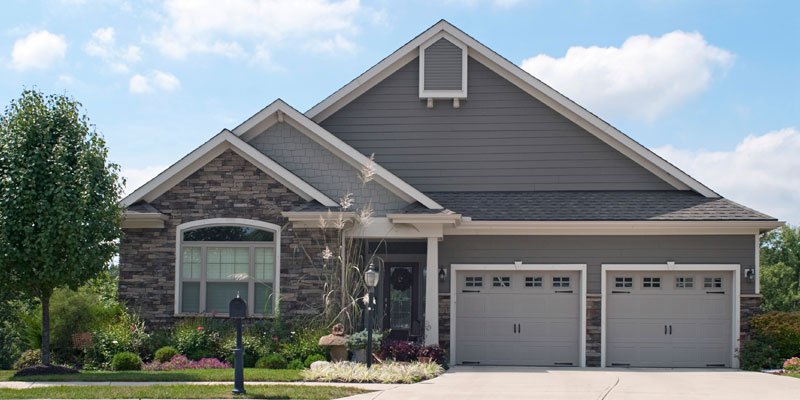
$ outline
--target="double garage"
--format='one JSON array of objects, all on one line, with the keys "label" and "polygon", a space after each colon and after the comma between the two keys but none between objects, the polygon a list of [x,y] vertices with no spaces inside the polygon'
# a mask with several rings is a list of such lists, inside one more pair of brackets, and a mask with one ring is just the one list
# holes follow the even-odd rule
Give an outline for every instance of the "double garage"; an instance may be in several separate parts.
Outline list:
[{"label": "double garage", "polygon": [[[655,265],[602,265],[601,274],[601,366],[613,367],[735,367],[734,348],[738,334],[738,296],[733,295],[739,291],[738,265],[678,265],[670,263]],[[451,282],[451,356],[457,365],[586,366],[586,264],[528,265],[518,263],[510,265],[453,264]]]}]

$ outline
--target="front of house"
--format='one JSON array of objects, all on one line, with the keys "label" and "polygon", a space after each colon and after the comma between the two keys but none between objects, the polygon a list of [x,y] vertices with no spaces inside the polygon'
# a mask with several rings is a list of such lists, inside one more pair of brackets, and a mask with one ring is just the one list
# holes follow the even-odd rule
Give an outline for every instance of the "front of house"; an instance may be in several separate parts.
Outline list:
[{"label": "front of house", "polygon": [[[451,363],[489,365],[680,367],[737,367],[738,338],[748,333],[747,317],[759,309],[758,235],[782,225],[778,220],[725,199],[658,156],[445,21],[441,21],[303,114],[279,99],[231,131],[225,129],[123,200],[127,208],[121,245],[119,296],[153,323],[167,323],[184,316],[226,313],[228,301],[237,294],[247,299],[251,314],[268,317],[278,311],[286,316],[319,314],[326,290],[314,264],[321,259],[327,238],[319,225],[322,218],[356,219],[354,211],[340,209],[339,201],[350,192],[357,206],[373,208],[372,222],[348,233],[367,242],[367,251],[378,254],[382,267],[377,299],[380,328],[391,329],[394,337],[440,344],[449,349]],[[357,174],[372,162],[375,158],[373,181],[363,185]]]}]

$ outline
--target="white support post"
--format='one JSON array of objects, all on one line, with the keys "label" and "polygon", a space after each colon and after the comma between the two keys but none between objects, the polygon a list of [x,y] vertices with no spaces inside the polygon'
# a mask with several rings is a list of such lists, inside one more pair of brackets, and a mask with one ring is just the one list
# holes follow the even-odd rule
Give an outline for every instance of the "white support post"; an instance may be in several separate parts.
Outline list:
[{"label": "white support post", "polygon": [[439,324],[438,301],[438,238],[434,237],[429,237],[427,241],[426,278],[425,319],[425,334],[424,339],[426,345],[439,344]]}]

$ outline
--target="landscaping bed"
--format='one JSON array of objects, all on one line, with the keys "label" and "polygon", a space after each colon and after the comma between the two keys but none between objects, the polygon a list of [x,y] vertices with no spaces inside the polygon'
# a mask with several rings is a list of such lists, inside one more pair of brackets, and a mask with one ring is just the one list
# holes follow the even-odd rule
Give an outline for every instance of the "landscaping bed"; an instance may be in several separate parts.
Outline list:
[{"label": "landscaping bed", "polygon": [[67,399],[129,398],[179,399],[224,398],[297,399],[331,399],[345,397],[367,392],[361,389],[344,387],[284,385],[264,386],[246,386],[247,394],[234,396],[231,392],[232,387],[228,385],[155,385],[153,386],[63,386],[27,389],[0,389],[0,399],[33,399],[38,398]]},{"label": "landscaping bed", "polygon": [[[109,381],[124,382],[207,381],[233,381],[234,369],[196,369],[192,370],[170,371],[83,371],[78,374],[60,375],[46,375],[22,377],[13,377],[14,371],[0,371],[0,380],[31,381],[48,381],[69,382],[73,381],[84,382],[102,382]],[[302,378],[299,370],[271,369],[246,368],[244,373],[246,381],[267,382],[283,382],[300,381]]]},{"label": "landscaping bed", "polygon": [[369,370],[365,364],[349,362],[339,362],[335,363],[321,363],[301,372],[302,377],[307,381],[330,382],[363,383],[414,383],[434,378],[444,373],[444,368],[436,363],[428,363],[412,362],[408,363],[394,362],[389,362],[373,365]]}]

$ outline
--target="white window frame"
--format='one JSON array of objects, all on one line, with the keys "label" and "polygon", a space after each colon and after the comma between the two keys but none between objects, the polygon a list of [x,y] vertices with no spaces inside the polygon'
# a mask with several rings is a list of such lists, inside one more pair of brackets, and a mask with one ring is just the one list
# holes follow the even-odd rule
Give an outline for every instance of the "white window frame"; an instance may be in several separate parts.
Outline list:
[{"label": "white window frame", "polygon": [[[248,315],[252,317],[271,317],[277,314],[280,295],[281,226],[263,221],[239,218],[212,218],[193,221],[178,225],[176,229],[175,256],[175,282],[174,315],[178,316],[195,314],[181,312],[182,286],[182,255],[183,233],[190,230],[201,228],[217,226],[245,226],[273,232],[275,237],[273,242],[275,258],[273,289],[272,314],[254,313],[254,290],[248,289]],[[207,247],[240,247],[244,245],[236,242],[197,242],[198,244],[189,247],[201,247],[201,254],[205,253]],[[199,314],[206,314],[203,294],[205,290],[202,284],[206,275],[205,269],[201,270],[199,310]],[[250,251],[250,266],[254,264],[254,253]],[[272,247],[266,243],[256,247]],[[227,316],[227,313],[217,313],[218,316]],[[251,278],[248,286],[253,286],[254,282]]]},{"label": "white window frame", "polygon": [[580,287],[579,302],[579,367],[586,367],[586,316],[587,264],[524,264],[519,262],[512,264],[451,264],[450,285],[450,359],[454,364],[456,360],[456,324],[457,307],[456,294],[459,289],[457,278],[459,271],[478,271],[485,272],[508,271],[574,271],[579,272]]},{"label": "white window frame", "polygon": [[[433,99],[451,99],[455,98],[462,99],[467,99],[467,85],[468,47],[462,42],[446,32],[440,32],[419,46],[419,98],[424,99],[430,98]],[[461,90],[424,90],[425,50],[443,37],[445,39],[462,50],[462,75],[461,79],[462,85]]]},{"label": "white window frame", "polygon": [[[698,272],[712,271],[717,272],[731,272],[732,278],[732,333],[730,355],[731,367],[735,369],[739,367],[738,359],[735,354],[741,332],[740,320],[741,270],[741,264],[676,264],[671,262],[664,264],[601,264],[601,368],[606,368],[607,332],[607,299],[608,291],[607,286],[608,272],[617,271],[652,272],[677,272],[681,271]],[[664,280],[662,277],[662,288]]]}]

